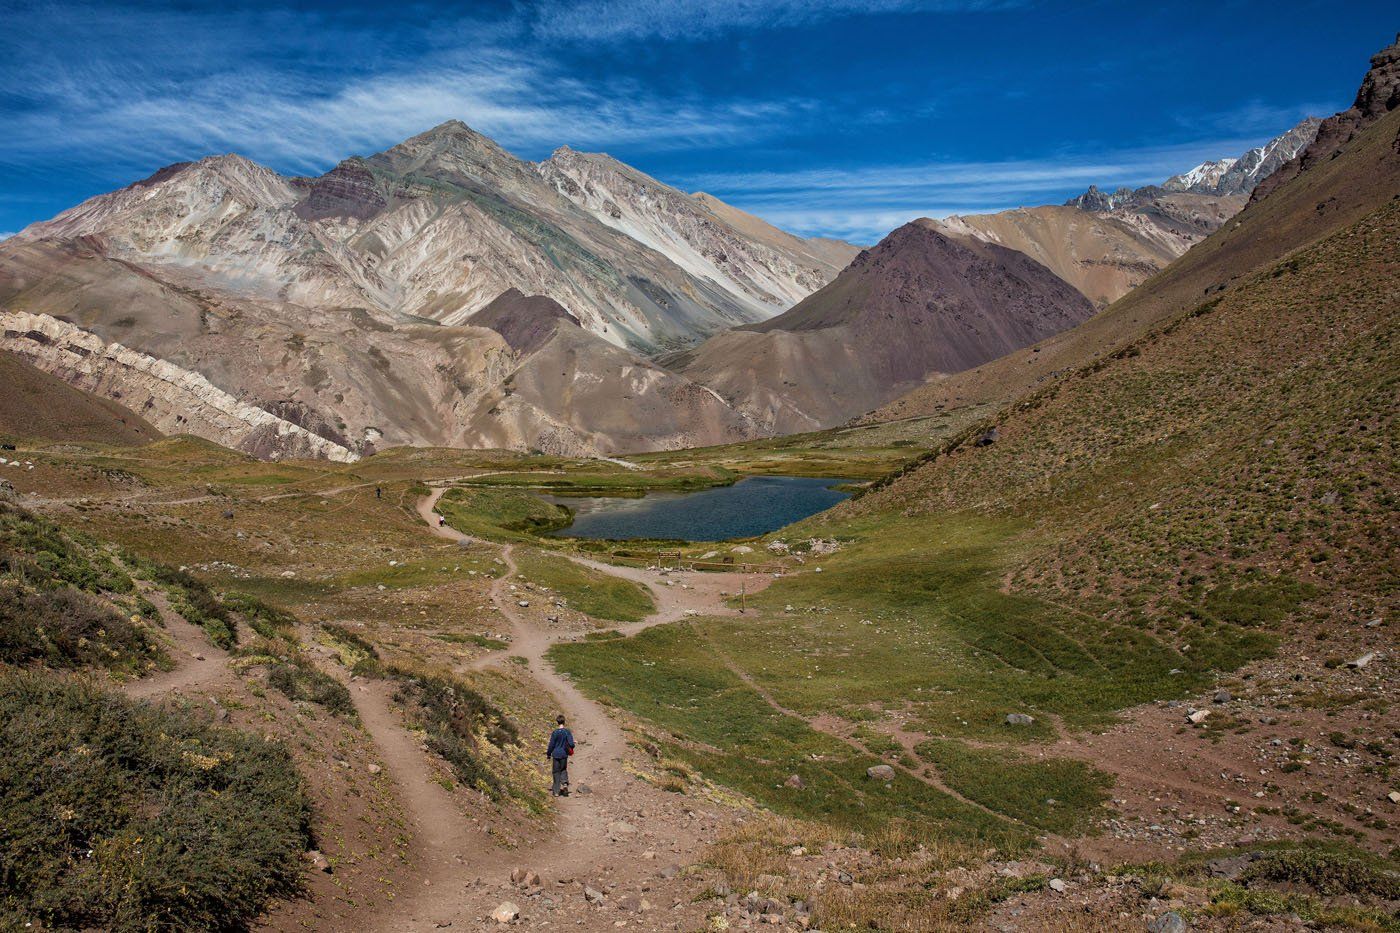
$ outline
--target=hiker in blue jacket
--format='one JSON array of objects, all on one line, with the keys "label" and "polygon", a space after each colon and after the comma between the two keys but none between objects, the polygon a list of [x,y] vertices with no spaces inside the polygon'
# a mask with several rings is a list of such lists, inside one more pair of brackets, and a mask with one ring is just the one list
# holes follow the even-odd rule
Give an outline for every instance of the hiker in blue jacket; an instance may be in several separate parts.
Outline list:
[{"label": "hiker in blue jacket", "polygon": [[571,731],[565,725],[565,718],[562,714],[557,717],[557,727],[550,735],[547,753],[552,765],[553,785],[550,793],[554,796],[569,796],[568,774],[567,770],[569,757],[574,753],[575,741]]}]

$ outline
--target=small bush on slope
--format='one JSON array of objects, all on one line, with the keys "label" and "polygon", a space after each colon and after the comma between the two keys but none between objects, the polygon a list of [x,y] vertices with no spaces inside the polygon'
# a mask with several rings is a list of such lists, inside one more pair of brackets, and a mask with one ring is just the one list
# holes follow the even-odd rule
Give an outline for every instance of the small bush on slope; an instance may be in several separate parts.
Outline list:
[{"label": "small bush on slope", "polygon": [[294,637],[292,631],[298,622],[295,616],[250,594],[235,591],[224,594],[221,601],[225,608],[242,616],[247,623],[258,635],[268,639],[290,639]]},{"label": "small bush on slope", "polygon": [[26,583],[38,587],[56,587],[65,584],[90,593],[105,592],[123,594],[131,592],[134,586],[131,577],[94,542],[81,535],[68,532],[55,523],[14,506],[0,504],[0,573],[19,575]]},{"label": "small bush on slope", "polygon": [[504,795],[505,787],[500,778],[485,765],[479,753],[480,737],[498,747],[519,743],[518,728],[503,713],[478,692],[446,676],[415,673],[390,667],[386,673],[402,682],[395,699],[411,708],[427,733],[429,747],[449,763],[461,781],[496,799]]},{"label": "small bush on slope", "polygon": [[133,702],[83,681],[13,670],[0,673],[0,869],[0,925],[36,921],[49,928],[127,930],[239,929],[259,914],[271,898],[296,891],[300,856],[308,844],[309,805],[291,758],[283,748],[249,734],[204,725],[187,712]]},{"label": "small bush on slope", "polygon": [[316,668],[293,639],[256,637],[235,650],[234,667],[240,671],[255,667],[266,669],[268,684],[292,700],[314,703],[338,715],[354,719],[357,714],[349,691],[340,681]]}]

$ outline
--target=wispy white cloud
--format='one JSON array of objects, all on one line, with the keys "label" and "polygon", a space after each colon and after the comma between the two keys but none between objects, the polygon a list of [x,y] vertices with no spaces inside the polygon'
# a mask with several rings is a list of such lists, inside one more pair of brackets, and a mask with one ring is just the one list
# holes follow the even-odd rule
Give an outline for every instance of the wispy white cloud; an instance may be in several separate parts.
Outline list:
[{"label": "wispy white cloud", "polygon": [[769,121],[795,117],[809,106],[800,100],[704,102],[692,100],[662,100],[637,94],[610,95],[561,78],[505,53],[494,53],[467,64],[445,63],[395,74],[368,76],[327,91],[286,86],[275,73],[218,77],[178,86],[133,86],[117,82],[77,93],[61,88],[42,109],[13,119],[3,148],[18,156],[87,150],[135,161],[168,158],[171,153],[199,154],[235,150],[286,169],[315,170],[353,153],[374,151],[449,119],[461,119],[509,147],[624,144],[645,141],[651,148],[717,143],[751,133]]},{"label": "wispy white cloud", "polygon": [[[174,160],[233,150],[286,171],[320,171],[347,155],[376,151],[448,119],[461,119],[510,148],[537,151],[566,143],[589,148],[624,145],[654,150],[717,145],[796,125],[816,107],[810,100],[773,98],[707,100],[698,96],[664,95],[630,81],[601,77],[587,84],[519,45],[519,21],[452,21],[369,44],[363,30],[311,14],[274,13],[260,18],[209,13],[161,15],[98,9],[72,23],[62,18],[51,29],[72,31],[71,53],[57,61],[10,38],[0,38],[0,81],[26,104],[8,115],[0,143],[0,164],[22,166],[50,156],[150,168]],[[306,66],[301,45],[289,44],[288,35],[311,36],[355,62],[357,53],[374,67],[321,72]]]},{"label": "wispy white cloud", "polygon": [[1289,105],[1270,104],[1256,99],[1222,110],[1205,111],[1195,110],[1181,113],[1175,118],[1178,125],[1198,132],[1267,133],[1277,134],[1311,116],[1327,116],[1335,111],[1337,104],[1318,101],[1296,103]]},{"label": "wispy white cloud", "polygon": [[581,0],[547,0],[535,8],[534,29],[537,35],[552,39],[596,41],[638,39],[687,40],[712,38],[739,29],[780,28],[802,26],[836,18],[865,15],[940,12],[972,12],[1012,8],[1025,5],[1027,0]]},{"label": "wispy white cloud", "polygon": [[682,180],[689,188],[704,190],[797,233],[838,235],[859,242],[873,242],[892,229],[917,217],[983,213],[1024,206],[1058,203],[1094,184],[1107,189],[1157,183],[1206,159],[1237,155],[1264,139],[1234,136],[1176,145],[1128,149],[1089,156],[1071,153],[1026,160],[979,162],[938,161],[846,169],[840,168],[695,174]]}]

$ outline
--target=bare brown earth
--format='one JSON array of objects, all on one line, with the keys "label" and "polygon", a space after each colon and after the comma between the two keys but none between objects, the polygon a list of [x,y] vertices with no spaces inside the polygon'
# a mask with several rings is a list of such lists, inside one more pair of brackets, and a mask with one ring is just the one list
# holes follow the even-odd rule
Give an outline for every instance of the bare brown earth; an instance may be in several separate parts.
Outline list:
[{"label": "bare brown earth", "polygon": [[[537,688],[545,691],[566,717],[580,745],[570,767],[574,795],[555,801],[557,829],[520,842],[520,851],[467,854],[473,840],[452,831],[462,821],[459,807],[435,781],[438,776],[391,716],[383,715],[383,698],[363,686],[355,697],[361,716],[385,756],[414,830],[425,883],[375,917],[371,929],[408,930],[471,924],[507,899],[521,906],[535,923],[571,924],[584,929],[611,929],[634,913],[665,912],[632,920],[653,929],[699,922],[695,909],[685,903],[675,866],[693,861],[719,826],[735,818],[710,806],[704,813],[686,799],[652,788],[633,774],[648,765],[629,743],[623,727],[548,666],[543,654],[559,636],[542,629],[537,620],[517,606],[511,582],[517,571],[509,544],[499,550],[506,571],[490,585],[490,600],[510,624],[510,648],[478,658],[471,667],[520,661]],[[718,586],[738,586],[738,574],[678,574],[679,580],[708,576],[701,586],[656,586],[657,573],[609,566],[609,570],[653,588],[658,597],[658,612],[628,630],[675,620],[689,611],[730,612],[714,600]],[[419,502],[418,513],[438,537],[479,547],[484,543],[438,523],[433,508],[445,490],[439,489]],[[542,885],[512,884],[509,873],[517,866],[542,875]],[[583,895],[585,885],[605,894],[604,902],[594,907]],[[637,905],[631,912],[615,913],[607,908],[617,902]],[[580,561],[597,569],[597,561]]]},{"label": "bare brown earth", "polygon": [[1244,196],[1162,195],[1150,213],[1138,209],[1137,205],[1109,212],[1093,212],[1067,205],[1049,205],[982,215],[952,216],[938,222],[951,233],[970,235],[1024,252],[1083,293],[1100,309],[1122,297],[1223,224],[1244,206]]},{"label": "bare brown earth", "polygon": [[162,434],[141,417],[115,401],[90,394],[70,386],[60,378],[40,370],[10,353],[0,351],[0,384],[5,388],[0,394],[0,435],[12,438],[62,438],[73,441],[133,445],[159,438]]}]

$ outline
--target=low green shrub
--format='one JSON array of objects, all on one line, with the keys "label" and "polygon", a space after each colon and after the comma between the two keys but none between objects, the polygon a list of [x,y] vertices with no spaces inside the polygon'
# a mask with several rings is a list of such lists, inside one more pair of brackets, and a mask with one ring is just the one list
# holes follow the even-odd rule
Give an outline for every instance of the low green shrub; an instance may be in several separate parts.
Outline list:
[{"label": "low green shrub", "polygon": [[268,666],[268,683],[292,700],[313,702],[338,715],[353,717],[356,713],[351,697],[347,688],[333,677],[307,664],[290,661],[279,661]]},{"label": "low green shrub", "polygon": [[203,628],[215,645],[230,650],[237,642],[236,628],[227,607],[205,583],[187,571],[144,559],[133,559],[144,574],[164,589],[171,600],[173,608],[188,621]]},{"label": "low green shrub", "polygon": [[236,591],[224,593],[221,602],[226,609],[240,615],[255,632],[264,638],[289,638],[297,623],[295,616],[250,594]]},{"label": "low green shrub", "polygon": [[91,593],[129,593],[133,588],[133,581],[104,550],[84,536],[68,532],[53,522],[8,504],[0,504],[0,574],[14,574],[26,584],[41,587],[54,587],[66,585]]},{"label": "low green shrub", "polygon": [[342,663],[355,674],[368,677],[383,677],[384,673],[379,654],[373,643],[344,626],[333,623],[323,623],[322,628],[340,653]]},{"label": "low green shrub", "polygon": [[71,586],[42,590],[15,585],[13,581],[0,582],[0,663],[19,665],[37,664],[59,669],[98,667],[133,673],[168,662],[164,652],[148,635],[144,629],[116,612],[104,602]]},{"label": "low green shrub", "polygon": [[1299,847],[1269,852],[1251,864],[1241,879],[1244,885],[1265,882],[1307,885],[1322,895],[1373,896],[1388,900],[1400,900],[1400,865],[1357,849],[1324,847]]},{"label": "low green shrub", "polygon": [[248,733],[214,727],[189,708],[159,707],[126,699],[87,681],[14,670],[0,672],[0,870],[0,927],[28,922],[44,928],[134,930],[240,929],[262,913],[271,899],[296,893],[300,882],[300,857],[308,845],[309,804],[292,758],[282,746]]}]

